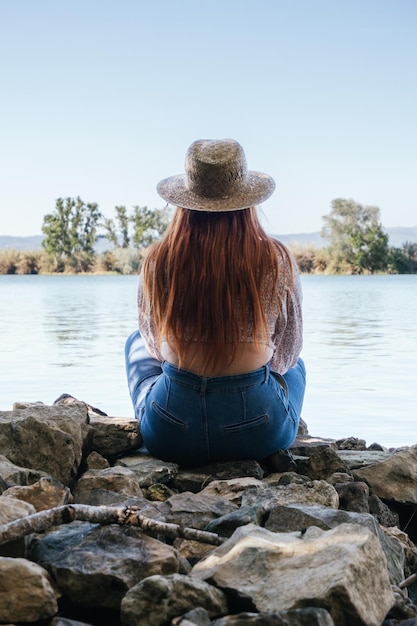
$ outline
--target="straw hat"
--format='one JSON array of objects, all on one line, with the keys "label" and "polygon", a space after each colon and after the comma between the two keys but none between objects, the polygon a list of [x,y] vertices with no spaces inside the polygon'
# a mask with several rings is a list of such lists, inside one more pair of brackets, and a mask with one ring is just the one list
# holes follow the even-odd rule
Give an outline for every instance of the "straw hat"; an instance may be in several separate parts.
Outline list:
[{"label": "straw hat", "polygon": [[198,140],[192,143],[187,152],[185,163],[185,174],[176,175],[165,179],[159,182],[157,189],[160,196],[169,203],[182,208],[204,211],[223,212],[247,208],[261,203],[271,196],[275,188],[275,182],[271,177],[263,173],[247,170],[246,158],[242,146],[237,142],[231,139],[221,140]]}]

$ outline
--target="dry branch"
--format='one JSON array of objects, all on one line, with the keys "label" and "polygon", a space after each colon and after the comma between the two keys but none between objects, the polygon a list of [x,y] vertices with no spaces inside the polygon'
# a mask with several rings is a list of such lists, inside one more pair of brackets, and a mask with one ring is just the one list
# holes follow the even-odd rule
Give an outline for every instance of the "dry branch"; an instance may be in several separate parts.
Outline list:
[{"label": "dry branch", "polygon": [[158,521],[143,516],[136,507],[126,507],[120,508],[105,506],[94,506],[78,504],[71,504],[46,510],[12,521],[0,526],[0,545],[20,539],[30,534],[44,531],[54,526],[65,524],[77,520],[106,525],[110,524],[129,525],[137,526],[146,531],[161,533],[172,539],[180,537],[213,545],[220,545],[225,539],[214,533]]},{"label": "dry branch", "polygon": [[414,573],[398,584],[398,587],[401,589],[405,588],[409,586],[414,583],[417,579],[417,573]]}]

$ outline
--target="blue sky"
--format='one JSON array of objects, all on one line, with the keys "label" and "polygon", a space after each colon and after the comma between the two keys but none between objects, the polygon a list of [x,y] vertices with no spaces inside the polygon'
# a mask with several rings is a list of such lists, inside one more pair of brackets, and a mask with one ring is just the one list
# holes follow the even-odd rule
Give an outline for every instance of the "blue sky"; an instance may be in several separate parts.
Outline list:
[{"label": "blue sky", "polygon": [[332,198],[354,198],[357,202],[379,206],[383,226],[417,226],[417,2],[413,0],[87,0],[0,0],[0,235],[39,235],[44,214],[53,211],[57,197],[80,196],[87,202],[97,202],[105,216],[113,217],[115,205],[164,207],[154,188],[160,179],[183,171],[185,151],[194,139],[232,137],[245,148],[249,168],[266,172],[276,178],[276,193],[262,206],[264,226],[271,232],[285,234],[320,230],[323,216],[329,212]]}]

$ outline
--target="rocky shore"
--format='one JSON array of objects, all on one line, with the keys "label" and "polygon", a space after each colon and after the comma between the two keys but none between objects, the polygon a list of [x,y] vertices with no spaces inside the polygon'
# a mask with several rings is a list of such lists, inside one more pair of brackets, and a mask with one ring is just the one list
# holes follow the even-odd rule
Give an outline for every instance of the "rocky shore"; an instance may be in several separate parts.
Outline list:
[{"label": "rocky shore", "polygon": [[0,624],[54,626],[417,626],[417,545],[417,445],[394,450],[353,438],[336,441],[310,435],[304,422],[289,453],[279,452],[260,463],[252,460],[185,469],[152,457],[143,448],[137,421],[105,416],[87,404],[64,395],[51,406],[40,403],[16,403],[11,411],[0,412]]}]

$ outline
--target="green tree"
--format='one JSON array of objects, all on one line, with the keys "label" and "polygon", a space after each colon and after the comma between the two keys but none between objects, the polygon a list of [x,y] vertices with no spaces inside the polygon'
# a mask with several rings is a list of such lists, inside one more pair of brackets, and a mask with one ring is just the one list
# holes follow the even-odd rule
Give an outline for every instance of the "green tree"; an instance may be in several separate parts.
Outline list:
[{"label": "green tree", "polygon": [[170,213],[167,208],[161,209],[155,209],[151,210],[146,207],[134,206],[131,220],[133,227],[133,234],[131,240],[135,248],[146,248],[161,236],[166,229],[168,225],[170,217]]},{"label": "green tree", "polygon": [[168,225],[170,217],[170,213],[168,209],[151,209],[135,205],[131,215],[128,214],[125,206],[119,206],[115,207],[116,213],[115,219],[105,218],[102,223],[104,231],[103,237],[107,239],[113,244],[115,248],[127,248],[132,247],[139,250],[147,247],[160,237],[166,229]]},{"label": "green tree", "polygon": [[379,219],[379,207],[364,206],[351,199],[334,199],[331,204],[332,209],[329,215],[323,216],[324,224],[321,235],[329,241],[329,254],[334,271],[347,271],[360,274],[366,272],[373,273],[386,270],[388,266],[389,256],[388,235],[384,232]]},{"label": "green tree", "polygon": [[57,198],[54,212],[44,216],[42,230],[45,236],[43,240],[42,245],[46,252],[55,257],[57,271],[62,271],[65,266],[69,266],[75,271],[88,271],[94,261],[95,256],[94,245],[97,239],[97,233],[101,214],[96,203],[86,203],[79,197],[75,198]]},{"label": "green tree", "polygon": [[106,238],[116,247],[128,248],[130,243],[129,226],[130,219],[125,206],[115,206],[116,216],[115,220],[106,217],[103,222],[103,226],[105,231],[104,237]]},{"label": "green tree", "polygon": [[404,274],[413,274],[417,273],[417,243],[410,242],[406,241],[400,248],[396,247],[390,248],[389,263],[389,271],[393,273]]}]

